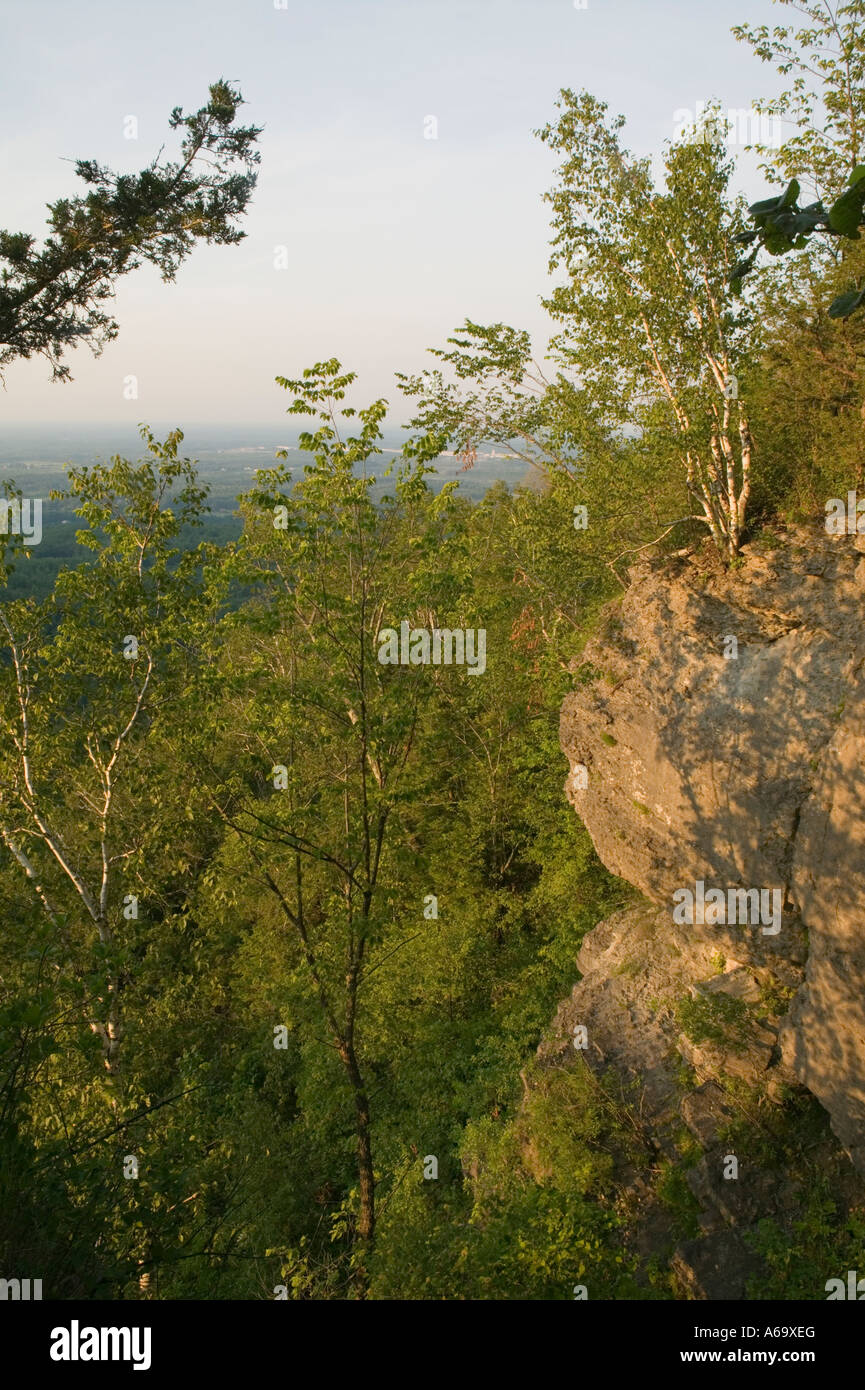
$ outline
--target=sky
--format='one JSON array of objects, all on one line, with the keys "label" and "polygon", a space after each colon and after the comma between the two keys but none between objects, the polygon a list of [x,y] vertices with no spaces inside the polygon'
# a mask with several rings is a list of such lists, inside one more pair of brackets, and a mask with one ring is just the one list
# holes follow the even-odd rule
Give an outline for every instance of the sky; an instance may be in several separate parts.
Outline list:
[{"label": "sky", "polygon": [[[11,365],[0,398],[0,422],[149,421],[269,424],[282,418],[289,398],[273,381],[331,356],[358,373],[357,400],[388,397],[394,424],[409,416],[392,375],[436,365],[425,350],[440,345],[466,318],[527,328],[542,353],[550,329],[539,301],[548,292],[549,210],[542,197],[554,182],[555,156],[532,133],[555,115],[555,96],[562,87],[590,90],[627,118],[624,141],[636,155],[657,154],[676,131],[676,113],[713,98],[736,110],[778,90],[779,78],[730,35],[731,24],[781,23],[789,14],[769,0],[375,0],[77,0],[0,0],[0,226],[44,236],[46,203],[84,189],[70,161],[91,157],[119,172],[142,169],[164,143],[169,158],[179,146],[166,121],[174,105],[190,112],[206,102],[208,84],[223,76],[239,86],[247,102],[243,121],[263,125],[259,181],[239,247],[198,246],[169,285],[148,265],[121,279],[112,305],[121,333],[96,360],[85,347],[69,355],[73,381],[54,385],[44,359]],[[742,187],[757,198],[765,186],[751,156],[742,156]],[[276,268],[276,247],[287,247],[287,268]]]}]

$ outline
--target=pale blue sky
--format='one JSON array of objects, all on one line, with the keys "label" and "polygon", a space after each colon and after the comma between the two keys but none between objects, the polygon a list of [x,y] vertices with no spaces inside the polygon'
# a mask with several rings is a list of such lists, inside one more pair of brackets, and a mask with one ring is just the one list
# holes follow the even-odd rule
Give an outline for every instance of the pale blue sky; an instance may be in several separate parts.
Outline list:
[{"label": "pale blue sky", "polygon": [[[121,335],[95,362],[85,348],[69,356],[74,382],[52,386],[43,360],[8,368],[0,420],[268,421],[280,419],[288,401],[272,379],[332,355],[359,372],[360,400],[389,396],[394,424],[407,416],[392,378],[394,370],[420,370],[427,347],[440,344],[464,316],[529,328],[541,347],[547,330],[538,297],[547,289],[548,211],[541,194],[552,184],[553,157],[531,133],[551,117],[560,87],[589,88],[628,118],[626,141],[636,153],[657,152],[674,131],[674,111],[716,97],[730,109],[777,89],[775,74],[730,36],[732,23],[782,22],[786,12],[769,0],[589,0],[586,10],[567,0],[291,0],[283,10],[271,0],[79,0],[0,0],[0,176],[4,190],[0,226],[42,234],[45,202],[77,190],[70,159],[90,156],[121,170],[142,168],[166,137],[168,112],[176,103],[192,110],[204,102],[208,83],[222,74],[242,86],[246,119],[265,126],[259,184],[240,247],[198,247],[169,287],[148,266],[119,282],[115,307]],[[764,186],[752,165],[742,162],[743,184],[757,195]],[[274,270],[274,246],[288,246],[289,269]],[[123,139],[123,121],[137,116],[139,140]],[[123,399],[126,376],[138,377],[138,400]],[[437,117],[438,139],[424,139],[424,119]]]}]

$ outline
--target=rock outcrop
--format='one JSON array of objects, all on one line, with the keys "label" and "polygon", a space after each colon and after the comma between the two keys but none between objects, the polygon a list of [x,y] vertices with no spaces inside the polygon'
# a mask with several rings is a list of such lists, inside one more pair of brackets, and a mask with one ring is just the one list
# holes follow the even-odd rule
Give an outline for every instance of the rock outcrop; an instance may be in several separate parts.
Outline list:
[{"label": "rock outcrop", "polygon": [[[568,1032],[579,1022],[589,1026],[590,1044],[623,1071],[641,1076],[662,1136],[676,1060],[685,1058],[703,1088],[718,1074],[797,1080],[827,1109],[834,1132],[860,1172],[865,1172],[865,555],[865,537],[831,537],[814,527],[745,548],[742,567],[725,573],[697,555],[643,564],[631,572],[631,586],[584,651],[562,711],[561,742],[571,764],[566,790],[606,866],[638,888],[650,904],[627,909],[595,928],[583,945],[579,963],[583,978],[562,1008],[549,1050],[568,1045]],[[694,1045],[679,1026],[674,1002],[690,994],[705,1002],[722,994],[743,1017],[735,1049],[712,1037]],[[682,919],[685,889],[697,897],[719,888],[726,906],[716,922]],[[711,1129],[715,1096],[692,1095],[689,1125]]]}]

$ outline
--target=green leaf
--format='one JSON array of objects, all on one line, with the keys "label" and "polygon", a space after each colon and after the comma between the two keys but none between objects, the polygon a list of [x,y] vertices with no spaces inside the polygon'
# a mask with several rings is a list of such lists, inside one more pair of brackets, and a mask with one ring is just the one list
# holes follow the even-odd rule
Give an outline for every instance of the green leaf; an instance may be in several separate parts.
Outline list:
[{"label": "green leaf", "polygon": [[755,217],[759,217],[776,210],[783,206],[783,195],[780,197],[776,196],[750,205],[748,210],[751,215]]},{"label": "green leaf", "polygon": [[829,318],[846,318],[865,302],[865,288],[859,291],[853,290],[841,295],[833,302],[828,311]]},{"label": "green leaf", "polygon": [[829,211],[829,224],[832,229],[851,239],[859,239],[858,229],[862,222],[863,208],[865,204],[865,179],[860,184],[848,189],[838,198]]}]

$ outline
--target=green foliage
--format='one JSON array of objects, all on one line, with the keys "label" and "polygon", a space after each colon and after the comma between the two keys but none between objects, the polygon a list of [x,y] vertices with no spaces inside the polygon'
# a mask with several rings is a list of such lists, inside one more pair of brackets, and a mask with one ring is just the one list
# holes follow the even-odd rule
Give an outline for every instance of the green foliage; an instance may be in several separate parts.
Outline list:
[{"label": "green foliage", "polygon": [[771,64],[783,78],[793,74],[793,84],[775,98],[754,101],[755,109],[766,116],[775,117],[793,129],[778,148],[757,145],[765,171],[772,180],[806,178],[814,193],[836,199],[847,182],[851,171],[863,162],[865,50],[865,5],[862,0],[848,0],[834,8],[817,0],[774,0],[806,20],[805,25],[736,25],[732,31],[737,40],[747,43],[761,61]]},{"label": "green foliage", "polygon": [[655,1185],[655,1191],[660,1201],[670,1214],[673,1238],[680,1240],[695,1238],[699,1233],[699,1224],[700,1204],[694,1196],[688,1184],[686,1171],[680,1166],[664,1159],[659,1167]]},{"label": "green foliage", "polygon": [[610,1204],[613,1161],[609,1146],[628,1156],[634,1153],[633,1134],[623,1123],[620,1104],[580,1065],[572,1068],[527,1069],[525,1103],[507,1120],[488,1114],[466,1126],[461,1151],[462,1182],[423,1182],[417,1165],[395,1192],[383,1222],[373,1288],[377,1296],[454,1297],[452,1281],[456,1270],[458,1297],[481,1299],[572,1299],[574,1283],[585,1283],[590,1298],[635,1297],[634,1262],[624,1251],[621,1221]]},{"label": "green foliage", "polygon": [[763,1300],[781,1299],[826,1300],[826,1280],[846,1277],[847,1270],[861,1264],[862,1241],[865,1236],[865,1211],[857,1197],[849,1198],[849,1184],[834,1182],[839,1162],[825,1112],[812,1097],[799,1091],[789,1094],[782,1104],[765,1104],[760,1097],[739,1088],[734,1095],[739,1116],[719,1138],[738,1152],[748,1152],[751,1163],[782,1176],[790,1198],[782,1215],[759,1220],[755,1230],[746,1236],[747,1242],[765,1263],[761,1274],[749,1281],[748,1297]]},{"label": "green foliage", "polygon": [[[588,1161],[574,1135],[592,1136],[598,1123],[593,1098],[565,1091],[537,1098],[531,1118],[546,1164],[564,1165],[563,1187],[509,1198],[489,1193],[497,1215],[474,1225],[465,1272],[459,1255],[476,1201],[462,1180],[465,1137],[482,1118],[514,1111],[514,1083],[573,978],[580,939],[628,891],[606,874],[560,792],[566,765],[558,746],[558,706],[570,683],[564,658],[584,640],[588,615],[558,558],[570,518],[558,525],[548,495],[494,488],[476,508],[424,480],[436,441],[425,433],[409,441],[384,499],[371,502],[384,401],[358,410],[346,403],[354,378],[331,360],[283,382],[296,413],[317,417],[301,441],[311,460],[295,487],[277,460],[241,501],[245,533],[236,545],[189,544],[208,507],[178,430],[160,443],[144,428],[145,458],[72,471],[66,496],[82,519],[78,539],[88,562],[63,571],[45,603],[11,601],[2,608],[7,659],[0,667],[1,710],[13,754],[0,771],[1,889],[14,904],[0,1004],[6,1127],[0,1137],[12,1182],[33,1168],[32,1194],[0,1231],[9,1257],[49,1261],[65,1291],[86,1297],[270,1297],[280,1283],[296,1298],[345,1297],[399,1287],[402,1295],[521,1295],[566,1297],[589,1257],[620,1277],[605,1186],[610,1161],[600,1150]],[[376,659],[378,627],[402,620],[486,628],[489,660],[482,679],[453,668],[383,667]],[[441,1162],[437,1202],[415,1181],[420,1156],[433,1152]],[[59,1214],[48,1244],[37,1221],[43,1193]],[[404,1268],[412,1230],[429,1254],[414,1273]],[[370,1171],[382,1222],[373,1248],[368,1221]],[[22,762],[22,697],[27,715],[29,773]],[[123,1178],[125,1155],[138,1156],[140,1177]],[[139,641],[135,660],[122,656],[128,634]],[[438,896],[438,918],[422,913],[429,894]],[[129,892],[139,896],[138,916],[123,912]]]},{"label": "green foliage", "polygon": [[742,1044],[742,1033],[750,1016],[748,1006],[741,1000],[720,992],[710,995],[689,996],[678,1003],[675,1010],[676,1020],[682,1030],[691,1041],[698,1045],[708,1042],[719,1045]]},{"label": "green foliage", "polygon": [[861,1263],[861,1254],[865,1237],[865,1211],[858,1209],[844,1216],[820,1179],[815,1179],[815,1186],[804,1193],[802,1215],[793,1221],[791,1230],[784,1229],[776,1219],[763,1218],[748,1242],[765,1263],[766,1273],[750,1282],[747,1297],[757,1300],[792,1300],[815,1301],[827,1299],[826,1284],[829,1279],[840,1278],[846,1282],[848,1269],[856,1269]]},{"label": "green foliage", "polygon": [[[755,103],[755,109],[795,128],[777,150],[758,145],[767,174],[774,180],[783,177],[789,181],[785,192],[752,205],[749,210],[754,225],[737,239],[752,250],[731,271],[731,285],[738,294],[744,278],[750,274],[762,249],[777,257],[809,246],[815,236],[837,242],[858,241],[865,221],[865,102],[862,85],[865,74],[865,3],[853,0],[835,8],[812,0],[777,0],[781,5],[791,6],[809,21],[805,27],[740,25],[732,30],[737,39],[747,42],[762,61],[772,63],[781,75],[795,74],[792,86],[773,99]],[[830,319],[846,319],[865,303],[863,284],[849,289],[849,272],[845,289],[832,300],[827,311]],[[800,206],[800,184],[805,182],[816,198]]]},{"label": "green foliage", "polygon": [[[742,246],[752,245],[753,249],[745,259],[738,262],[730,274],[730,286],[735,294],[741,293],[743,280],[753,269],[761,248],[776,256],[806,247],[815,232],[856,241],[861,239],[860,227],[865,226],[865,166],[858,166],[851,175],[850,184],[828,209],[819,200],[803,208],[798,205],[800,186],[794,178],[783,194],[751,205],[748,209],[755,227],[738,235],[736,239]],[[827,309],[829,319],[846,319],[865,302],[865,287],[846,291],[834,299]]]}]

